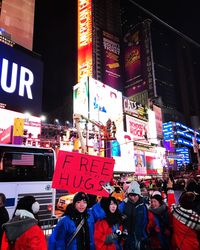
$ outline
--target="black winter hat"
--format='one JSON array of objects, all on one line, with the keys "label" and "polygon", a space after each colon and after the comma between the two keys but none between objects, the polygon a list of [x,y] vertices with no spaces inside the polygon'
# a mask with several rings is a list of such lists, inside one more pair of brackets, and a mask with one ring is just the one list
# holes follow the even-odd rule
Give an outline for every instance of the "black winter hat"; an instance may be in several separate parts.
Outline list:
[{"label": "black winter hat", "polygon": [[163,199],[161,195],[157,194],[154,195],[150,198],[152,199],[156,199],[160,204],[161,206],[163,202]]},{"label": "black winter hat", "polygon": [[32,208],[33,203],[37,202],[36,201],[34,197],[32,196],[25,196],[21,198],[18,202],[16,209],[21,209],[26,210],[32,213],[33,213]]},{"label": "black winter hat", "polygon": [[87,204],[89,203],[89,199],[87,195],[83,192],[79,192],[77,193],[76,193],[73,199],[73,204],[74,204],[78,201],[84,200],[88,203]]}]

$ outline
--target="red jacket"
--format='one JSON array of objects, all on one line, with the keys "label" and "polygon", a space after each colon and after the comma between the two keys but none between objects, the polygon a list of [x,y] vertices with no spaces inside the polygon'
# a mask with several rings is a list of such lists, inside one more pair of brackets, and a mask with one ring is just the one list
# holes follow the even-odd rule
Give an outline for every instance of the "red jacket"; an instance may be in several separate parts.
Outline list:
[{"label": "red jacket", "polygon": [[[105,220],[100,220],[96,222],[95,227],[94,234],[94,238],[96,250],[116,250],[116,247],[114,243],[110,244],[106,244],[104,243],[106,239],[107,235],[113,234],[112,229],[108,224],[106,220],[104,219]],[[122,228],[120,225],[120,230],[122,230]]]},{"label": "red jacket", "polygon": [[173,216],[173,230],[172,243],[173,249],[186,250],[200,250],[200,244],[197,237],[197,233],[199,233],[200,235],[200,231],[196,231],[190,228],[179,221]]},{"label": "red jacket", "polygon": [[[198,234],[200,234],[200,231],[195,230],[187,226],[180,221],[174,216],[172,211],[172,224],[173,229],[172,242],[172,249],[175,250],[177,249],[182,250],[200,250],[200,243],[198,239]],[[168,193],[168,204],[171,209],[173,212],[173,208],[172,206],[175,200],[174,198],[174,194],[173,190],[170,190]]]},{"label": "red jacket", "polygon": [[1,250],[47,250],[47,247],[45,237],[43,232],[39,226],[38,225],[34,225],[31,227],[26,231],[15,241],[14,246],[9,246],[9,245],[5,232],[4,232],[2,240]]}]

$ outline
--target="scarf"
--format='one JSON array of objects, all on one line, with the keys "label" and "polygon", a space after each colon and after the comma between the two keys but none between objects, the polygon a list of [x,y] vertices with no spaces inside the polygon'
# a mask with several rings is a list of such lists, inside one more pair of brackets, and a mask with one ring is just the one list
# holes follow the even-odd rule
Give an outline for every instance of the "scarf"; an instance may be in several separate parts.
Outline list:
[{"label": "scarf", "polygon": [[172,212],[174,217],[179,221],[188,227],[195,230],[200,230],[200,215],[199,215],[191,209],[189,210],[183,208],[179,205],[172,205]]},{"label": "scarf", "polygon": [[163,213],[165,211],[166,211],[167,206],[165,205],[167,204],[162,204],[161,206],[155,209],[151,207],[149,207],[149,210],[154,214],[159,215]]}]

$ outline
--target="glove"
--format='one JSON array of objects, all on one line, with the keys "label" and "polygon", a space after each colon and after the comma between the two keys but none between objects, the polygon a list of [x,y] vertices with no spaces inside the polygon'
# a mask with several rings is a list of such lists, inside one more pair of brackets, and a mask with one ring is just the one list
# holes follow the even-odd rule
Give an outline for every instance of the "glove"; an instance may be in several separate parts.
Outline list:
[{"label": "glove", "polygon": [[121,230],[117,229],[115,232],[106,236],[105,244],[110,244],[114,242],[115,240],[119,239],[122,234]]},{"label": "glove", "polygon": [[124,229],[122,233],[121,238],[122,240],[126,240],[128,236],[128,232],[127,229]]},{"label": "glove", "polygon": [[122,234],[121,230],[117,229],[114,233],[117,237],[117,238],[122,235]]}]

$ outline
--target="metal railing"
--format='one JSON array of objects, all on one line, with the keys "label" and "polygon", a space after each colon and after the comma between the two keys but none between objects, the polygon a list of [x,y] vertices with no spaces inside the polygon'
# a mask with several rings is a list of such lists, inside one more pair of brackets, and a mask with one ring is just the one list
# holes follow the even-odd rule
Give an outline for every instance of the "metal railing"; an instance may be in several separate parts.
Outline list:
[{"label": "metal railing", "polygon": [[47,219],[41,220],[39,223],[40,226],[43,231],[46,238],[47,240],[51,234],[53,230],[60,218],[49,218]]}]

